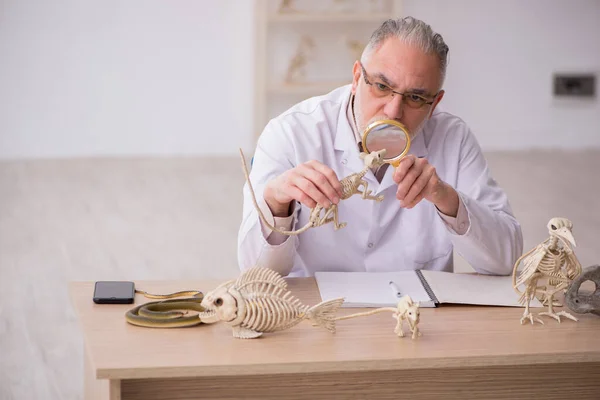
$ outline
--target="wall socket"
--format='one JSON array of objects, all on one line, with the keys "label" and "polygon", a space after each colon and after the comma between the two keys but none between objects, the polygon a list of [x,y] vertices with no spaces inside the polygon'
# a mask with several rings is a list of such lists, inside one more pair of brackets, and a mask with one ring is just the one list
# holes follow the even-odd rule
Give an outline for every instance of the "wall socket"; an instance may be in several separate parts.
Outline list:
[{"label": "wall socket", "polygon": [[595,97],[596,76],[592,74],[554,74],[554,96],[585,97]]}]

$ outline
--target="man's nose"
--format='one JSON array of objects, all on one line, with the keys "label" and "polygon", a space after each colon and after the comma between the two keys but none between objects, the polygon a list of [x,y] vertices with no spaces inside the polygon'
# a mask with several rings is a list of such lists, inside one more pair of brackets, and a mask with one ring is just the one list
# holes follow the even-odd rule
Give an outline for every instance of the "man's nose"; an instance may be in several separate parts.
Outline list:
[{"label": "man's nose", "polygon": [[404,105],[402,96],[397,94],[393,94],[386,104],[383,110],[385,115],[390,119],[399,119],[402,117],[403,109]]}]

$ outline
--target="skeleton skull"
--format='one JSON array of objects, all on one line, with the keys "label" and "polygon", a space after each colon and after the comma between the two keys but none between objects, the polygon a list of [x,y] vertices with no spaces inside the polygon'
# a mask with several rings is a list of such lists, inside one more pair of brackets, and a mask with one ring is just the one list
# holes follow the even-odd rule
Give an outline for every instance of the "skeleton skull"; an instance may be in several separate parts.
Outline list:
[{"label": "skeleton skull", "polygon": [[228,287],[220,287],[208,293],[203,300],[201,304],[203,306],[207,309],[216,311],[216,314],[221,321],[230,321],[235,319],[237,315],[237,303],[235,299],[228,291]]},{"label": "skeleton skull", "polygon": [[199,314],[204,323],[212,323],[220,321],[231,321],[236,319],[238,310],[237,301],[233,295],[229,292],[229,288],[234,281],[229,281],[222,284],[213,290],[207,293],[200,304],[208,311]]},{"label": "skeleton skull", "polygon": [[548,223],[547,227],[548,227],[550,235],[559,238],[565,246],[571,246],[575,247],[576,243],[574,238],[572,232],[573,225],[571,221],[565,218],[556,217],[551,219]]}]

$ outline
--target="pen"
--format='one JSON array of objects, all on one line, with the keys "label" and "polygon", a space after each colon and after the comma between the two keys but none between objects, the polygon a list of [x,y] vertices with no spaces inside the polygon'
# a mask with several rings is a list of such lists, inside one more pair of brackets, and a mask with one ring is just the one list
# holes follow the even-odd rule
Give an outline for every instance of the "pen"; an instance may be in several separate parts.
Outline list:
[{"label": "pen", "polygon": [[392,281],[390,281],[389,284],[393,291],[394,291],[394,295],[398,298],[399,298],[402,296],[400,291],[397,285]]}]

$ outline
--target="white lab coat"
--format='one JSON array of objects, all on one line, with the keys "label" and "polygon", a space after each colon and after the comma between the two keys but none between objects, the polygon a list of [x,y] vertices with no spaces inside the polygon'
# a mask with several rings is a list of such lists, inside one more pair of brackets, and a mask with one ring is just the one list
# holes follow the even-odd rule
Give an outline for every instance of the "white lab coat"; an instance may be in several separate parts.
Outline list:
[{"label": "white lab coat", "polygon": [[[444,111],[438,106],[421,133],[412,141],[410,153],[425,157],[435,167],[439,177],[456,189],[468,213],[469,227],[465,234],[459,235],[445,224],[434,205],[424,199],[413,209],[401,208],[395,196],[397,187],[392,178],[393,168],[388,168],[380,184],[370,170],[364,178],[375,195],[384,194],[383,202],[362,199],[359,194],[339,203],[339,221],[348,223],[345,228],[335,231],[332,223],[310,229],[298,236],[290,236],[282,244],[272,245],[267,242],[246,184],[244,188],[243,216],[238,239],[238,260],[241,271],[259,264],[274,269],[286,276],[313,276],[315,271],[388,271],[422,269],[453,271],[453,248],[479,273],[506,275],[510,273],[516,259],[522,254],[523,240],[520,226],[513,215],[506,195],[493,179],[477,141],[468,126],[459,118]],[[346,114],[350,93],[350,84],[323,95],[301,102],[268,123],[258,141],[250,174],[250,178],[261,206],[273,225],[273,219],[262,197],[266,182],[301,163],[311,160],[318,160],[332,168],[340,179],[363,168],[358,147]],[[294,219],[294,231],[306,224],[310,210],[297,202]]]}]

